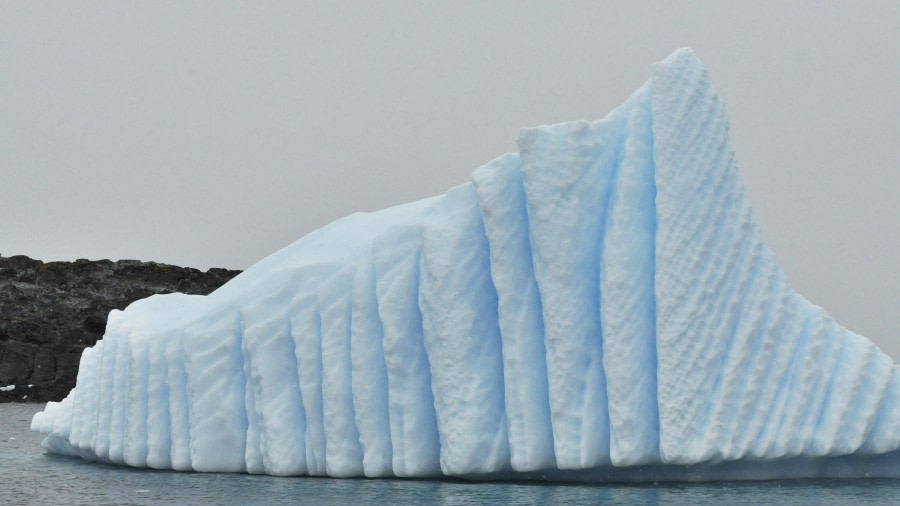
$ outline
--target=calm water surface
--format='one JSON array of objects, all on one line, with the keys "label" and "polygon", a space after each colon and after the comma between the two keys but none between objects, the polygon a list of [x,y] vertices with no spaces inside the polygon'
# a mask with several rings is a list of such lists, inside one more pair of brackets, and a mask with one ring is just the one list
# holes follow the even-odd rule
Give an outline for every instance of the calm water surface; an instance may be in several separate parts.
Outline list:
[{"label": "calm water surface", "polygon": [[608,485],[581,485],[526,483],[478,483],[451,481],[383,480],[309,478],[282,478],[236,474],[207,474],[133,469],[92,463],[76,458],[47,455],[39,446],[42,435],[28,431],[32,415],[43,408],[42,404],[0,404],[0,505],[103,504],[167,505],[212,504],[309,504],[313,505],[420,504],[466,505],[471,504],[509,505],[580,504],[819,504],[837,505],[864,504],[900,504],[900,480],[805,480],[758,482],[729,482],[709,484]]}]

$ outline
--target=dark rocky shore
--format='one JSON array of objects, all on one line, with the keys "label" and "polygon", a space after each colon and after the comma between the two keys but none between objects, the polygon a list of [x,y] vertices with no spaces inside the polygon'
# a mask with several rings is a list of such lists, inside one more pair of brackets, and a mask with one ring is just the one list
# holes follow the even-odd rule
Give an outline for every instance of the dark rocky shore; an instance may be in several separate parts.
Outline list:
[{"label": "dark rocky shore", "polygon": [[113,309],[123,309],[133,301],[160,293],[208,294],[241,272],[241,271],[212,268],[204,272],[197,269],[133,260],[77,260],[73,262],[44,262],[20,255],[9,257],[0,256],[0,402],[40,402],[61,400],[74,387],[80,358],[83,349],[96,343],[104,335],[108,313]]}]

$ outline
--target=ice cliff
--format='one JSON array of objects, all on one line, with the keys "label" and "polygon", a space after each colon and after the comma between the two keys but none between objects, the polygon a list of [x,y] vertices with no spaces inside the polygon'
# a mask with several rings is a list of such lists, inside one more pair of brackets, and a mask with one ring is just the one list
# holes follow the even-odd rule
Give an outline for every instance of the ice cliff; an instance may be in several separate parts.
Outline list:
[{"label": "ice cliff", "polygon": [[721,479],[814,476],[900,476],[900,373],[890,357],[793,291],[758,230],[729,145],[726,114],[695,54],[683,48],[655,66],[650,80],[605,119],[523,129],[518,136],[518,152],[506,154],[473,172],[472,181],[431,199],[338,220],[266,258],[208,296],[156,295],[111,313],[104,338],[82,355],[77,384],[67,398],[36,415],[31,428],[49,434],[43,445],[50,451],[138,467],[295,475],[508,478],[595,480]]}]

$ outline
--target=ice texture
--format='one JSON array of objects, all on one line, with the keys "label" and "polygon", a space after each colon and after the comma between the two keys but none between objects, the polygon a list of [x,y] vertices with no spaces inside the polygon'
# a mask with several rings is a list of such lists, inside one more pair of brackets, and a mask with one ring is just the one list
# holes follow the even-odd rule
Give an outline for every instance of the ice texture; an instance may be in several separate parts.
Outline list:
[{"label": "ice texture", "polygon": [[110,314],[105,338],[83,352],[76,386],[62,402],[51,402],[33,418],[32,429],[49,434],[42,445],[50,451],[136,467],[297,475],[637,481],[879,476],[900,477],[900,372],[887,355],[793,291],[763,240],[739,177],[729,141],[727,117],[700,61],[683,48],[655,66],[650,80],[607,118],[522,129],[517,149],[475,170],[471,181],[440,196],[372,213],[351,215],[312,233],[268,257],[207,297],[176,294],[150,297]]}]

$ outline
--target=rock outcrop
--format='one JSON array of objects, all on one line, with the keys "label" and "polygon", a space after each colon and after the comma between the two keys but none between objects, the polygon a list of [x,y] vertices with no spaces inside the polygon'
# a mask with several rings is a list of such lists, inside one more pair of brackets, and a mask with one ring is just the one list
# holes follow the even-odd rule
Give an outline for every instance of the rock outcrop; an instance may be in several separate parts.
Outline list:
[{"label": "rock outcrop", "polygon": [[10,257],[0,256],[0,402],[39,402],[62,399],[75,385],[80,356],[84,348],[95,344],[104,334],[108,314],[113,309],[123,309],[132,302],[159,293],[208,294],[241,272],[213,267],[206,271],[158,263],[133,260],[77,260],[73,262],[45,262],[18,255]]}]

